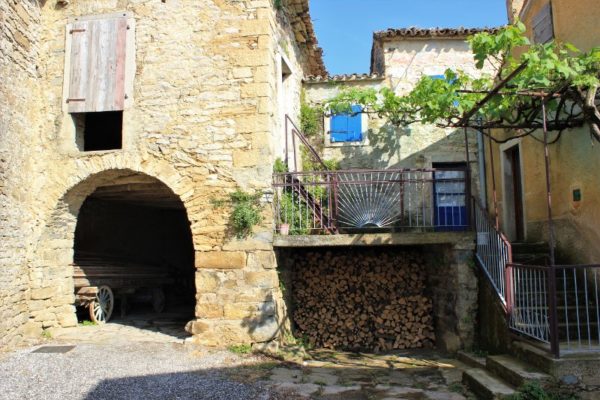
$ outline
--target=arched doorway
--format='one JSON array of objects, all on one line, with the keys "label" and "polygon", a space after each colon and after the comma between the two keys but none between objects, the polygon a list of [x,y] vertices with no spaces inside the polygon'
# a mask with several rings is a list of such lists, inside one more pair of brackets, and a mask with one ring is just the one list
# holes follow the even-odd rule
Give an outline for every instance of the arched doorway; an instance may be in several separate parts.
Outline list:
[{"label": "arched doorway", "polygon": [[101,323],[110,321],[150,328],[179,326],[182,331],[185,323],[194,318],[195,296],[194,273],[194,251],[190,226],[185,207],[177,195],[158,179],[139,173],[131,172],[108,179],[103,179],[85,199],[78,213],[74,241],[74,288],[79,321],[90,320]]}]

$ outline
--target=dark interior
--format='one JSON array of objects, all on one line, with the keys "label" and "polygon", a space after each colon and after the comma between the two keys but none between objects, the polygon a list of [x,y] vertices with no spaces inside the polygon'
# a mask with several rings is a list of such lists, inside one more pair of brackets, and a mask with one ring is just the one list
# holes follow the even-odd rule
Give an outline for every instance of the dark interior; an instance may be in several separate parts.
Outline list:
[{"label": "dark interior", "polygon": [[[121,293],[126,293],[126,307],[124,311],[127,318],[137,315],[145,315],[147,319],[159,318],[163,315],[177,315],[183,324],[193,318],[195,302],[194,267],[194,253],[190,226],[183,204],[166,186],[159,182],[137,177],[132,177],[117,184],[102,186],[87,198],[80,210],[75,235],[75,265],[87,258],[93,257],[101,267],[125,264],[126,268],[146,268],[153,271],[160,269],[161,273],[167,272],[168,276],[160,285],[165,295],[165,309],[159,315],[147,300],[148,287],[136,287],[136,283],[127,283],[128,288],[122,289],[115,287],[115,305],[112,320],[122,319],[121,311],[122,299]],[[130,293],[132,285],[136,293]],[[80,315],[85,319],[85,311]]]},{"label": "dark interior", "polygon": [[83,138],[81,145],[83,151],[96,151],[122,149],[122,141],[123,111],[112,111],[110,112],[92,112],[73,115],[76,120],[76,125],[79,132],[79,136]]}]

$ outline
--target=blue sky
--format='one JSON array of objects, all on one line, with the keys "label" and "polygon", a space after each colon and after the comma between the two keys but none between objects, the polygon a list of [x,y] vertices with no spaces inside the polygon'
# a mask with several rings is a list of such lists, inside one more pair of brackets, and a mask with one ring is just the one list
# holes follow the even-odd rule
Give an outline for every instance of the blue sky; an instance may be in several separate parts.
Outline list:
[{"label": "blue sky", "polygon": [[478,27],[503,25],[507,23],[506,0],[310,0],[311,14],[320,46],[324,49],[325,63],[330,74],[356,73],[369,73],[370,55],[373,31],[414,26],[423,28],[436,27]]}]

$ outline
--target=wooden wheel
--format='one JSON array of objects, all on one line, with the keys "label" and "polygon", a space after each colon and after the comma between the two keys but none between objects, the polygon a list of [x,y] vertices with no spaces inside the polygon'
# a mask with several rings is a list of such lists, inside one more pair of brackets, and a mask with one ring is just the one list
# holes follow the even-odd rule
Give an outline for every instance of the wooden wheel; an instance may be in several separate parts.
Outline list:
[{"label": "wooden wheel", "polygon": [[90,318],[93,322],[98,323],[103,323],[107,322],[110,318],[112,314],[114,306],[114,296],[113,292],[110,287],[105,285],[99,287],[95,300],[89,304],[89,310]]},{"label": "wooden wheel", "polygon": [[166,302],[166,298],[164,292],[161,288],[156,288],[152,290],[152,303],[153,309],[156,313],[160,313],[164,310]]}]

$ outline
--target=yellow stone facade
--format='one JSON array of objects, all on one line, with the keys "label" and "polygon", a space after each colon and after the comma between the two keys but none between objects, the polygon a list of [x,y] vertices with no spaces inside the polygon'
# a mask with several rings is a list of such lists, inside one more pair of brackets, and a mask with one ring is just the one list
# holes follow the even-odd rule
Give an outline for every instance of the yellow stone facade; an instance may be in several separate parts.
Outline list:
[{"label": "yellow stone facade", "polygon": [[[600,196],[597,173],[600,160],[598,145],[590,136],[588,126],[564,131],[557,143],[549,146],[550,156],[552,207],[559,259],[563,263],[598,263],[600,259],[600,250],[596,244],[600,241],[600,210],[598,203]],[[495,163],[490,160],[490,144],[486,140],[486,161],[488,204],[493,211],[492,172],[495,178],[500,223],[505,227],[505,201],[502,159],[504,150],[512,146],[519,146],[522,172],[525,240],[530,242],[541,241],[548,242],[547,203],[543,144],[539,141],[542,137],[542,132],[535,132],[532,136],[514,140],[505,145],[491,144]],[[584,51],[600,45],[600,29],[597,23],[600,13],[597,2],[590,0],[574,2],[567,0],[552,0],[552,10],[555,41],[572,43]],[[526,25],[530,36],[532,17],[549,1],[545,0],[529,0],[524,2],[510,1],[507,6],[513,7]],[[500,139],[512,137],[515,132],[495,131],[494,135]],[[578,190],[581,195],[581,201],[576,201],[573,193]],[[556,132],[551,132],[548,139],[552,141],[558,136]]]},{"label": "yellow stone facade", "polygon": [[[286,84],[295,89],[288,96],[299,96],[302,76],[323,67],[319,51],[315,48],[307,1],[286,0],[279,11],[270,0],[179,0],[175,1],[107,0],[88,1],[74,0],[67,3],[50,1],[38,6],[29,2],[1,2],[0,7],[1,31],[8,33],[0,38],[0,197],[0,316],[0,345],[16,344],[24,335],[39,335],[43,329],[76,325],[73,288],[73,241],[78,212],[85,199],[99,186],[132,176],[149,176],[165,184],[184,204],[190,224],[196,257],[196,319],[188,325],[198,342],[214,345],[238,342],[264,342],[277,336],[279,290],[273,255],[270,194],[273,161],[284,152],[279,145],[283,112],[295,113],[294,106],[285,110],[279,99],[283,57],[294,72]],[[71,17],[112,13],[127,12],[135,19],[135,67],[132,92],[123,114],[123,149],[82,153],[76,146],[73,120],[64,110],[65,26]],[[210,200],[224,199],[237,188],[262,194],[263,222],[248,239],[234,239],[227,231],[229,207],[216,211]],[[287,101],[297,105],[298,98]]]}]

